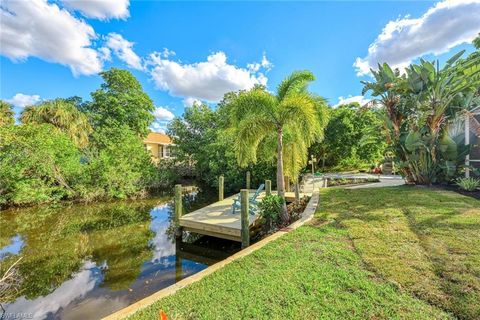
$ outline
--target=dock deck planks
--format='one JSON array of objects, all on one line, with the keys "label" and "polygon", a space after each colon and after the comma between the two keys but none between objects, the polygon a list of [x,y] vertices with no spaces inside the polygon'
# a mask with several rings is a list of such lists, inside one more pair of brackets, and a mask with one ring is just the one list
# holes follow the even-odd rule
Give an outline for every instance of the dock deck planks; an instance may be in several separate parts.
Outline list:
[{"label": "dock deck planks", "polygon": [[[214,203],[195,211],[180,217],[179,222],[180,225],[184,230],[220,238],[232,240],[241,242],[241,219],[240,210],[236,210],[235,214],[232,214],[232,205],[235,199],[239,195],[235,195]],[[258,213],[254,215],[249,215],[249,225],[252,226],[259,217]],[[295,196],[293,192],[286,192],[287,203],[293,201]],[[259,197],[259,200],[265,196],[265,192],[262,192]],[[250,194],[254,194],[254,190],[251,190]],[[300,195],[302,198],[305,194],[301,193]]]}]

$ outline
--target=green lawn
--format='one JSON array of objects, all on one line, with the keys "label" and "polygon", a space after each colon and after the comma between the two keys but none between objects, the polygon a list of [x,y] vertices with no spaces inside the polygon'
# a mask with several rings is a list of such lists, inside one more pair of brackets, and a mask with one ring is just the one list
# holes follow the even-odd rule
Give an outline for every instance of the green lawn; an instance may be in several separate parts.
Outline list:
[{"label": "green lawn", "polygon": [[328,189],[322,191],[320,208],[313,223],[299,228],[250,255],[231,264],[213,274],[135,314],[133,319],[158,319],[158,309],[163,309],[173,319],[430,319],[457,318],[474,319],[480,315],[479,303],[480,299],[480,202],[448,192],[405,187],[399,188],[354,190]]}]

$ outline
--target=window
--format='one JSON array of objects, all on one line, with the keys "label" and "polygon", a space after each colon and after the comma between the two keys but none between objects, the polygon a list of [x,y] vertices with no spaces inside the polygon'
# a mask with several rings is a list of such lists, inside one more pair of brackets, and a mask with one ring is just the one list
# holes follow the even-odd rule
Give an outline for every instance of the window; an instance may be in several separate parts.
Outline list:
[{"label": "window", "polygon": [[163,158],[164,156],[164,150],[163,145],[158,145],[158,158]]},{"label": "window", "polygon": [[164,157],[166,158],[169,158],[170,156],[170,147],[168,146],[164,146],[164,151],[165,149],[164,153]]}]

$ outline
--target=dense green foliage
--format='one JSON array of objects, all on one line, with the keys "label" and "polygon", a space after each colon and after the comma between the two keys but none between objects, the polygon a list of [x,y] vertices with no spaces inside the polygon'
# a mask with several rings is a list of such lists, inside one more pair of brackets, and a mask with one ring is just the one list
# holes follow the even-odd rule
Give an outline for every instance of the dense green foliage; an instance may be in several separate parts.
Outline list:
[{"label": "dense green foliage", "polygon": [[275,174],[273,162],[260,161],[245,168],[237,166],[232,134],[228,129],[228,110],[225,103],[220,103],[215,111],[203,104],[196,104],[186,108],[182,117],[175,118],[168,126],[168,134],[173,137],[173,141],[176,145],[176,161],[180,164],[191,164],[193,168],[193,174],[199,181],[215,189],[218,185],[218,176],[224,175],[225,181],[225,192],[229,193],[237,191],[245,186],[245,174],[248,169],[251,173],[252,186],[257,186],[266,179],[274,180]]},{"label": "dense green foliage", "polygon": [[81,172],[80,153],[68,136],[49,124],[36,125],[6,126],[0,128],[0,205],[19,205],[34,204],[71,197],[75,194],[75,184]]},{"label": "dense green foliage", "polygon": [[92,145],[85,157],[87,163],[85,168],[88,181],[85,189],[80,190],[82,197],[87,199],[104,198],[125,198],[144,195],[148,188],[154,185],[157,171],[152,164],[150,155],[146,152],[142,142],[128,126],[124,125],[107,128],[98,128],[92,135],[91,141]]},{"label": "dense green foliage", "polygon": [[314,144],[310,149],[311,154],[315,155],[322,169],[328,168],[336,171],[360,169],[369,169],[377,165],[383,159],[386,146],[382,115],[379,111],[362,108],[358,103],[347,104],[330,110],[330,119],[325,130],[325,137],[323,141]]},{"label": "dense green foliage", "polygon": [[143,145],[142,139],[153,119],[153,104],[138,82],[128,71],[115,69],[100,73],[105,81],[99,90],[92,93],[93,102],[83,102],[77,97],[47,101],[35,106],[26,107],[21,116],[22,125],[12,125],[10,106],[2,102],[2,123],[9,124],[0,126],[0,202],[1,207],[20,205],[30,205],[62,200],[76,200],[89,201],[101,199],[124,198],[144,196],[149,189],[165,186],[159,179],[164,178],[155,167]]},{"label": "dense green foliage", "polygon": [[390,148],[395,155],[395,160],[404,176],[412,183],[423,184],[429,184],[452,180],[459,173],[468,152],[449,131],[450,126],[460,117],[480,104],[480,49],[465,59],[461,59],[463,52],[456,54],[440,69],[438,62],[421,61],[408,67],[403,75],[399,70],[392,70],[388,64],[380,65],[378,71],[372,70],[375,80],[371,82],[363,81],[364,87],[363,93],[370,92],[379,99],[375,102],[382,106],[386,116],[385,123],[388,130],[388,139],[390,143]]},{"label": "dense green foliage", "polygon": [[12,105],[4,101],[0,100],[0,127],[2,126],[9,125],[13,125],[15,121],[14,118],[14,114],[12,110]]}]

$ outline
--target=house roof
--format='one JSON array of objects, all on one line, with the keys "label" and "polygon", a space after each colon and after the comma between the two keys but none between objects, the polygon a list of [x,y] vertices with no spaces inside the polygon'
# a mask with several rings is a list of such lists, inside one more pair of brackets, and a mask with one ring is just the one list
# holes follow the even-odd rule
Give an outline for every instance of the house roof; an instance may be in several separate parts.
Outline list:
[{"label": "house roof", "polygon": [[145,139],[144,142],[148,143],[167,144],[172,144],[172,141],[170,137],[162,133],[152,132],[150,132]]}]

